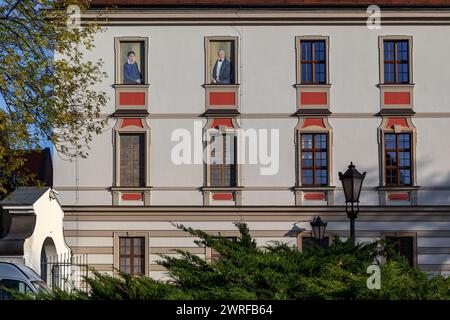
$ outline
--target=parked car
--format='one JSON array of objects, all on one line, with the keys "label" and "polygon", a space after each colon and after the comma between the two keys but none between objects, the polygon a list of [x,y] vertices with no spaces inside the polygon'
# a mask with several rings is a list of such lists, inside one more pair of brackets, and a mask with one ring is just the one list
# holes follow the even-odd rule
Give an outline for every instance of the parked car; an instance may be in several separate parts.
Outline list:
[{"label": "parked car", "polygon": [[22,293],[29,293],[50,292],[50,290],[45,283],[34,270],[24,265],[20,265],[11,263],[4,262],[0,262],[0,300],[11,300],[12,298],[11,293],[3,288],[13,289],[17,290]]}]

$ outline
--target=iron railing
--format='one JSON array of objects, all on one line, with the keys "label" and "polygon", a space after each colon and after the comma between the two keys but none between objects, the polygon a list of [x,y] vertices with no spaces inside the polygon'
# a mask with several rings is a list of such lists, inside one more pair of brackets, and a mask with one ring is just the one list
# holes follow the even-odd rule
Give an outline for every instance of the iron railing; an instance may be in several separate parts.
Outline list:
[{"label": "iron railing", "polygon": [[87,254],[79,255],[72,255],[68,253],[49,257],[41,261],[41,276],[50,288],[58,288],[65,291],[71,291],[75,289],[81,290],[87,292],[88,286],[84,278],[88,276],[89,269],[88,267]]}]

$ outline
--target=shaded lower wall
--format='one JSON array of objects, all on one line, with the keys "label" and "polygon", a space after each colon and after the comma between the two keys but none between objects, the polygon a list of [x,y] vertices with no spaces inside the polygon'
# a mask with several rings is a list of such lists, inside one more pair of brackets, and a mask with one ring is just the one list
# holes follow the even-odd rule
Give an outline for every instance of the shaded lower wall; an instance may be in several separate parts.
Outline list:
[{"label": "shaded lower wall", "polygon": [[[344,238],[348,236],[349,222],[345,213],[341,209],[297,208],[288,207],[280,208],[213,208],[202,207],[180,208],[84,207],[65,208],[64,231],[65,239],[74,254],[87,254],[89,264],[98,270],[112,274],[114,266],[118,267],[118,236],[141,236],[146,237],[148,245],[147,251],[148,275],[158,279],[165,277],[164,269],[156,264],[160,254],[176,255],[175,249],[183,249],[209,260],[211,254],[207,248],[198,247],[194,242],[195,238],[175,228],[170,222],[182,224],[224,236],[234,236],[239,235],[232,222],[242,221],[247,223],[252,235],[261,247],[272,241],[282,241],[297,247],[298,236],[307,234],[310,230],[309,221],[319,214],[328,223],[327,232]],[[383,208],[377,207],[369,212],[362,210],[356,224],[357,241],[372,241],[382,238],[385,234],[410,235],[414,236],[416,265],[422,270],[444,274],[450,274],[450,210],[443,208],[436,211],[431,208]]]}]

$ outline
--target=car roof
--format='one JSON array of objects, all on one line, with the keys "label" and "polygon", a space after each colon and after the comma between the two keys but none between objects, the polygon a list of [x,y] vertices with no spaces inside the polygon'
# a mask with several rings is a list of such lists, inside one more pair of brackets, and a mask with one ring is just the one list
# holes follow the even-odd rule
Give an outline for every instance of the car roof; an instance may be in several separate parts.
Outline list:
[{"label": "car roof", "polygon": [[18,265],[6,262],[0,262],[0,279],[10,278],[21,279],[21,280],[36,281],[41,280],[37,273],[30,268],[24,265]]}]

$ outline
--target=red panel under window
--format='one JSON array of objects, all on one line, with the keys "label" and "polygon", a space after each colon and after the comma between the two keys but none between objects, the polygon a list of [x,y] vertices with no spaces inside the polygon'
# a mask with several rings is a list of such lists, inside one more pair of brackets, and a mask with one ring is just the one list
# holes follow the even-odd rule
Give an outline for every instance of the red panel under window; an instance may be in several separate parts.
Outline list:
[{"label": "red panel under window", "polygon": [[235,93],[233,92],[210,92],[209,95],[209,104],[212,105],[234,105],[236,104],[235,99]]},{"label": "red panel under window", "polygon": [[398,201],[408,201],[409,199],[409,194],[407,193],[392,193],[388,195],[389,200]]},{"label": "red panel under window", "polygon": [[384,95],[384,104],[389,105],[409,105],[410,103],[410,92],[385,92]]},{"label": "red panel under window", "polygon": [[388,128],[390,128],[396,125],[397,125],[408,128],[409,126],[406,118],[389,118],[388,122],[386,126]]},{"label": "red panel under window", "polygon": [[308,193],[304,195],[304,199],[307,200],[325,200],[325,194],[323,193]]},{"label": "red panel under window", "polygon": [[326,105],[327,103],[327,93],[325,92],[301,92],[301,98],[300,96],[301,105]]},{"label": "red panel under window", "polygon": [[143,92],[120,92],[119,95],[119,104],[125,106],[144,106],[145,104],[145,93]]},{"label": "red panel under window", "polygon": [[123,128],[129,126],[134,126],[143,128],[143,126],[141,120],[142,119],[133,118],[129,118],[131,119],[125,119],[122,121],[121,128]]},{"label": "red panel under window", "polygon": [[127,193],[122,195],[122,200],[129,201],[138,201],[142,200],[142,194],[138,193]]},{"label": "red panel under window", "polygon": [[215,200],[224,201],[228,201],[233,200],[233,194],[231,193],[214,193],[212,196],[213,199]]},{"label": "red panel under window", "polygon": [[228,118],[215,118],[214,120],[213,118],[212,128],[215,128],[219,126],[225,126],[229,128],[233,128],[234,127],[232,121],[232,119]]},{"label": "red panel under window", "polygon": [[322,118],[306,118],[303,124],[303,128],[305,128],[311,126],[317,126],[323,128],[325,128],[324,122]]}]

